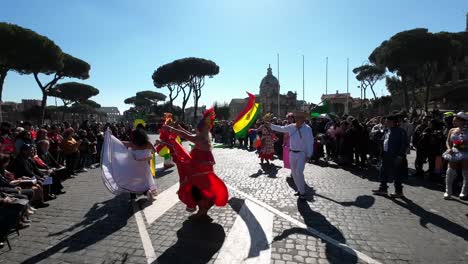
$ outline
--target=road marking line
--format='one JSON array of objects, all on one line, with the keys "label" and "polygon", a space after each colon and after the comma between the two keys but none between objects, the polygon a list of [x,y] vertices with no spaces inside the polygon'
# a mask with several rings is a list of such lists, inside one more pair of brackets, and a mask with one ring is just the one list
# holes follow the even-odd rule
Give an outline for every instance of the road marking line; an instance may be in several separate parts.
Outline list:
[{"label": "road marking line", "polygon": [[148,264],[152,263],[157,259],[154,248],[152,244],[151,240],[142,216],[140,211],[136,203],[134,201],[133,206],[134,214],[137,224],[138,229],[143,246],[147,261]]},{"label": "road marking line", "polygon": [[272,242],[273,230],[273,213],[267,210],[255,203],[248,200],[245,200],[244,204],[239,212],[226,240],[224,242],[215,262],[217,264],[243,263],[260,264],[267,264],[271,262],[271,250],[270,243]]},{"label": "road marking line", "polygon": [[179,187],[178,183],[175,184],[158,195],[157,195],[156,199],[150,206],[146,207],[143,211],[147,222],[150,225],[176,204],[179,202],[179,197],[178,199],[177,191]]},{"label": "road marking line", "polygon": [[374,259],[359,251],[352,248],[347,245],[336,240],[322,233],[317,230],[310,227],[298,220],[286,214],[255,198],[227,184],[226,185],[227,187],[237,193],[243,196],[247,199],[255,203],[276,215],[296,225],[297,226],[307,230],[311,234],[322,239],[323,240],[336,246],[351,254],[356,256],[367,263],[374,264],[382,264],[382,263]]}]

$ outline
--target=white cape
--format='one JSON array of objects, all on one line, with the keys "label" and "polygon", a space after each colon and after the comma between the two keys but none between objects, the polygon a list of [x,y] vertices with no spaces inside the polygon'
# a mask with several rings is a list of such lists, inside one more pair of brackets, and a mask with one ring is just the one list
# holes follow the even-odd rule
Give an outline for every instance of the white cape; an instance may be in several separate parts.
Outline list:
[{"label": "white cape", "polygon": [[122,142],[112,135],[110,129],[107,129],[104,136],[104,140],[101,157],[101,163],[102,179],[105,185],[110,192],[116,195],[122,193],[141,193],[149,190],[155,187],[154,182],[149,165],[148,161],[137,161],[132,153]]}]

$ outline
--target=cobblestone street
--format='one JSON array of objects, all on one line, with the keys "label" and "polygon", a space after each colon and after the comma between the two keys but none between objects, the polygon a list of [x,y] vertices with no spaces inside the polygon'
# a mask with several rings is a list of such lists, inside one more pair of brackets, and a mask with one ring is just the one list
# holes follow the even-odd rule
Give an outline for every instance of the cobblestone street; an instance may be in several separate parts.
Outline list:
[{"label": "cobblestone street", "polygon": [[143,198],[132,204],[127,194],[115,197],[108,193],[101,181],[99,169],[92,170],[64,183],[67,193],[50,202],[51,206],[37,211],[31,218],[33,226],[20,231],[20,237],[13,233],[9,236],[13,249],[9,252],[6,246],[0,250],[0,263],[240,263],[273,263],[277,264],[302,263],[468,263],[468,203],[458,200],[446,201],[442,199],[441,186],[410,177],[404,191],[407,198],[395,200],[370,194],[378,184],[375,171],[344,170],[332,164],[328,166],[306,165],[307,202],[300,202],[294,195],[294,185],[287,170],[282,168],[281,160],[275,160],[270,167],[261,167],[255,153],[237,149],[215,149],[216,171],[229,187],[230,199],[227,207],[211,209],[212,224],[189,221],[184,205],[179,202],[176,194],[178,178],[177,170],[158,171],[156,180],[159,188],[158,200],[151,205],[146,205]]}]

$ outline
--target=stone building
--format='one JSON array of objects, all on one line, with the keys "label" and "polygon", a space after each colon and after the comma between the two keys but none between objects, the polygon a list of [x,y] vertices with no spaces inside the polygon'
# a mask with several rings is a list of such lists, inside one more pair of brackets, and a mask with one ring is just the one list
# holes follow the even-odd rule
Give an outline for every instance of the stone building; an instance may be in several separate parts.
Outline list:
[{"label": "stone building", "polygon": [[[297,94],[289,90],[286,94],[280,94],[280,85],[278,79],[272,74],[272,70],[270,65],[267,70],[267,74],[262,80],[260,84],[260,91],[258,95],[255,95],[257,101],[261,106],[263,116],[267,113],[272,113],[276,116],[278,116],[278,98],[279,100],[279,117],[285,117],[288,112],[292,112],[297,110]],[[235,119],[237,115],[246,105],[248,101],[248,97],[243,99],[232,99],[229,105],[231,119]]]},{"label": "stone building", "polygon": [[339,115],[348,114],[353,107],[353,102],[356,100],[351,97],[350,93],[340,93],[339,94],[338,89],[335,94],[323,94],[321,97],[321,101],[322,101],[326,100],[328,103],[330,108],[330,112],[333,112]]},{"label": "stone building", "polygon": [[105,121],[106,119],[106,122],[114,123],[120,121],[121,117],[122,117],[117,107],[101,107],[99,110],[104,113],[106,114]]}]

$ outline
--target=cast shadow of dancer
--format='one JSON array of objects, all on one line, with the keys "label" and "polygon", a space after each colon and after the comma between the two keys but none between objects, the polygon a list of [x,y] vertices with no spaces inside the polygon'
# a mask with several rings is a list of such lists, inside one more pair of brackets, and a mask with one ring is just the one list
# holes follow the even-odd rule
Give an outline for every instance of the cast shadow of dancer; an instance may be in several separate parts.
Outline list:
[{"label": "cast shadow of dancer", "polygon": [[232,198],[229,200],[229,204],[237,214],[241,216],[242,220],[244,221],[247,226],[249,233],[251,242],[249,251],[248,258],[257,257],[260,255],[260,252],[269,249],[270,247],[268,240],[265,233],[260,224],[250,210],[245,204],[245,200],[237,198]]},{"label": "cast shadow of dancer", "polygon": [[67,253],[79,251],[88,247],[116,232],[127,225],[127,220],[133,215],[132,206],[123,206],[123,204],[128,203],[128,199],[126,199],[125,195],[120,195],[104,202],[94,204],[86,214],[84,220],[62,231],[48,235],[51,236],[57,236],[74,230],[78,228],[84,228],[41,253],[29,258],[21,263],[26,264],[37,263],[59,252]]},{"label": "cast shadow of dancer", "polygon": [[[309,186],[306,182],[305,185],[305,199],[310,202],[314,201],[314,195],[316,195],[314,188]],[[295,191],[297,192],[298,191],[296,185],[295,185],[293,177],[287,177],[286,180],[287,184]]]},{"label": "cast shadow of dancer", "polygon": [[169,169],[159,168],[157,169],[156,170],[156,176],[154,178],[156,179],[161,178],[169,174],[175,170],[171,168]]},{"label": "cast shadow of dancer", "polygon": [[[355,201],[340,202],[333,199],[320,194],[316,193],[314,189],[306,184],[305,183],[306,199],[308,201],[312,201],[314,200],[314,196],[320,197],[322,198],[343,206],[347,207],[354,206],[359,208],[368,209],[373,206],[375,202],[375,198],[373,196],[367,195],[361,195],[357,197]],[[289,186],[297,192],[297,188],[292,177],[288,177],[286,180]]]},{"label": "cast shadow of dancer", "polygon": [[391,199],[394,203],[402,207],[408,209],[412,213],[420,218],[420,225],[424,228],[428,229],[427,224],[432,224],[452,234],[461,238],[466,241],[468,241],[468,229],[441,216],[426,210],[409,199],[407,198],[402,198],[403,202],[396,199]]},{"label": "cast shadow of dancer", "polygon": [[[306,225],[329,237],[342,244],[346,244],[346,240],[342,233],[334,226],[321,214],[312,210],[307,202],[305,202],[298,200],[297,204],[299,212],[303,218]],[[326,254],[327,258],[330,263],[357,263],[358,258],[355,253],[350,250],[345,251],[344,249],[322,239],[322,242],[326,243]],[[273,241],[279,241],[284,239],[293,234],[301,234],[318,238],[318,236],[313,234],[306,229],[295,227],[290,229],[285,230],[279,235],[274,238]]]},{"label": "cast shadow of dancer", "polygon": [[361,195],[357,197],[356,197],[355,201],[340,202],[328,197],[324,196],[320,194],[316,193],[315,196],[320,197],[322,198],[343,206],[348,207],[354,206],[360,208],[364,209],[368,209],[373,206],[375,202],[375,198],[373,196],[367,195]]},{"label": "cast shadow of dancer", "polygon": [[255,173],[249,176],[249,177],[253,178],[257,178],[262,175],[267,175],[268,178],[277,178],[277,174],[280,168],[281,169],[282,167],[271,163],[269,164],[261,164],[261,169],[260,169]]},{"label": "cast shadow of dancer", "polygon": [[176,263],[187,263],[200,264],[209,262],[212,258],[220,249],[225,239],[225,233],[223,227],[220,225],[215,223],[199,221],[186,220],[183,224],[182,228],[177,231],[177,235],[178,241],[168,249],[153,262],[153,264]]}]

